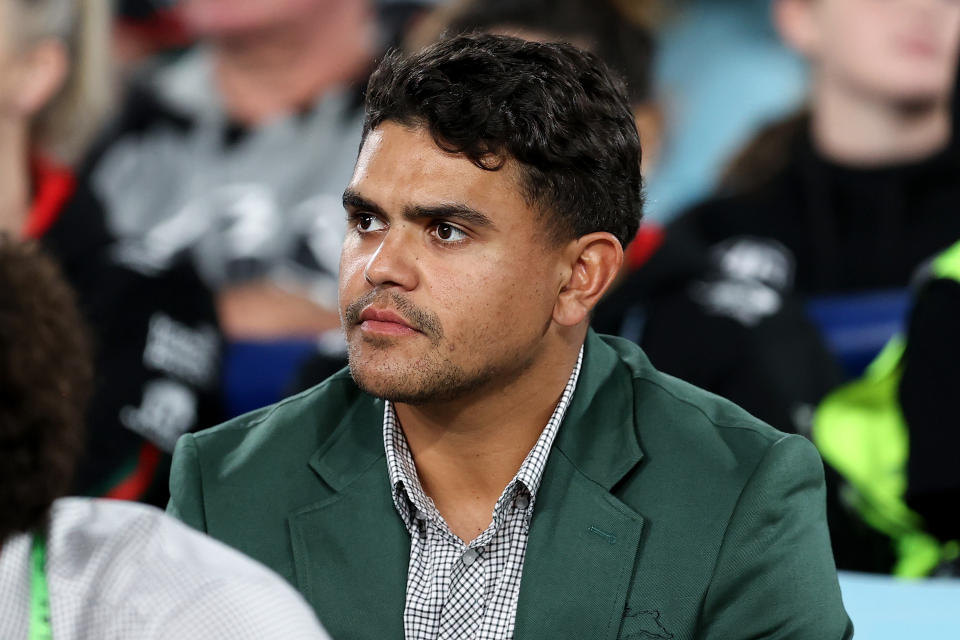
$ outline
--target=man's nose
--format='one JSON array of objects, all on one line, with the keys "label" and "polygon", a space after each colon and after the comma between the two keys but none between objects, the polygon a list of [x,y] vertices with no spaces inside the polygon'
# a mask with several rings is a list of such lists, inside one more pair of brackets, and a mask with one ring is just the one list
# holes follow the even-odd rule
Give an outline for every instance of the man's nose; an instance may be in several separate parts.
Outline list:
[{"label": "man's nose", "polygon": [[413,290],[418,285],[417,260],[415,252],[416,243],[412,229],[400,228],[391,228],[384,236],[382,241],[375,252],[370,258],[364,270],[364,277],[373,287],[383,287],[396,286],[406,290]]}]

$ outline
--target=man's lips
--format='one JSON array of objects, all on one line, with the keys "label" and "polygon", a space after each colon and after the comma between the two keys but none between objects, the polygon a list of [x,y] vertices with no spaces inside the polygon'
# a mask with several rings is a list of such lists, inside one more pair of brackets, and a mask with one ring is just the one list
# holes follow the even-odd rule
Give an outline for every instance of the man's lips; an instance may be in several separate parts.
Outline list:
[{"label": "man's lips", "polygon": [[377,309],[369,307],[362,311],[359,317],[361,330],[368,333],[374,333],[388,335],[412,335],[418,333],[403,317],[394,311],[383,309]]}]

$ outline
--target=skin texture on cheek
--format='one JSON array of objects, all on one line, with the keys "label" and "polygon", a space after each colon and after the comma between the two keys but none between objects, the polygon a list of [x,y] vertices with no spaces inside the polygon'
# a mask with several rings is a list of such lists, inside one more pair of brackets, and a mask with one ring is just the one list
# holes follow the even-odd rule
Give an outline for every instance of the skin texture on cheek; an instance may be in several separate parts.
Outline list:
[{"label": "skin texture on cheek", "polygon": [[[434,273],[427,292],[431,307],[418,312],[436,319],[442,332],[438,339],[432,330],[404,344],[388,339],[358,336],[355,328],[349,342],[351,367],[360,386],[369,392],[399,402],[413,404],[457,398],[494,383],[506,383],[520,375],[528,367],[531,355],[549,323],[541,288],[521,279],[519,265],[512,264],[501,270],[499,261],[481,261],[483,268],[439,269]],[[398,292],[383,293],[371,290],[370,294],[359,299],[360,304],[370,298],[389,301],[386,305],[402,312],[405,318],[416,318],[418,314],[405,310],[407,297]],[[349,304],[345,313],[346,326],[357,312],[355,304]]]}]

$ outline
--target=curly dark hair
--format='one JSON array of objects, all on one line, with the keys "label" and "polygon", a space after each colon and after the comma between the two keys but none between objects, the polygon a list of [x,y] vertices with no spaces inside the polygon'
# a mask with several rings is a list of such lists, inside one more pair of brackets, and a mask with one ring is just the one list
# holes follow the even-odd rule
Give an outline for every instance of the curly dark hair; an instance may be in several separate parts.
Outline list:
[{"label": "curly dark hair", "polygon": [[511,157],[519,163],[525,198],[549,219],[551,236],[559,242],[597,231],[611,232],[625,247],[635,234],[642,216],[642,194],[640,170],[641,146],[623,82],[595,55],[566,44],[529,42],[515,37],[485,34],[464,34],[445,39],[408,58],[395,51],[386,55],[368,82],[363,137],[385,121],[427,128],[440,148],[465,155],[479,167],[496,171]]},{"label": "curly dark hair", "polygon": [[72,293],[54,262],[32,243],[16,243],[0,233],[0,543],[14,533],[29,531],[43,526],[50,506],[54,500],[67,492],[82,445],[82,422],[91,387],[92,369],[89,341]]}]

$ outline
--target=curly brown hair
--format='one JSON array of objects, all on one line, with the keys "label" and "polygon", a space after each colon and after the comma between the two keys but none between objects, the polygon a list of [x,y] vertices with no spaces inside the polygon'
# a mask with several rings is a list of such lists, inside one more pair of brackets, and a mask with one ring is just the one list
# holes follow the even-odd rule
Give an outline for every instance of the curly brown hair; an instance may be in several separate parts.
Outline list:
[{"label": "curly brown hair", "polygon": [[18,243],[0,234],[0,543],[12,534],[42,527],[51,504],[68,490],[83,440],[82,423],[92,381],[90,344],[73,295],[56,264],[33,243]]}]

